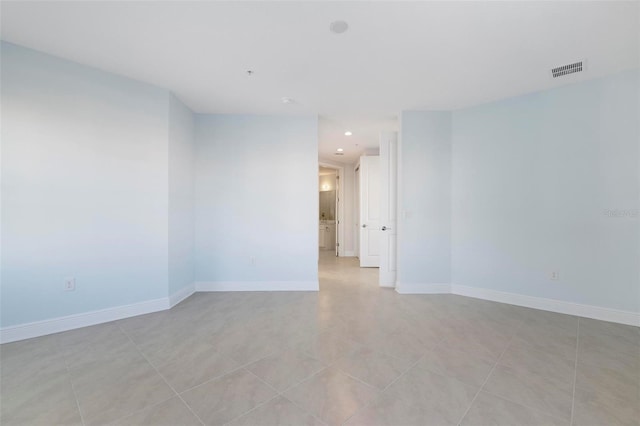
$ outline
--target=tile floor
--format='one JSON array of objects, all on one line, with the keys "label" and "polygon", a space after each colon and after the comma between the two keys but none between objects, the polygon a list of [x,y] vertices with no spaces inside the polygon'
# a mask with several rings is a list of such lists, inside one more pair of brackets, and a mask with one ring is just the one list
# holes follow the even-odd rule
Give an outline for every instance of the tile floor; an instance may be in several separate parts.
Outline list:
[{"label": "tile floor", "polygon": [[321,292],[315,293],[198,293],[171,310],[0,346],[1,389],[0,394],[0,424],[52,425],[97,424],[138,425],[408,425],[640,425],[640,329],[632,327],[450,295],[404,296],[377,286],[377,269],[359,269],[354,259],[333,257],[323,252],[320,265]]}]

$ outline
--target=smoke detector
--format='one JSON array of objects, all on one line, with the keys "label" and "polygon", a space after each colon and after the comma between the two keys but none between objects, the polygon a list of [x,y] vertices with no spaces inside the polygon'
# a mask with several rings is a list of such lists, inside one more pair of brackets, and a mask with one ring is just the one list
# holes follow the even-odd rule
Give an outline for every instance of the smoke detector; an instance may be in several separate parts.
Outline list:
[{"label": "smoke detector", "polygon": [[584,59],[579,61],[555,67],[550,70],[552,78],[556,78],[571,74],[585,71],[587,63],[586,59]]},{"label": "smoke detector", "polygon": [[340,20],[336,21],[335,21],[330,24],[330,31],[336,34],[341,34],[347,31],[348,29],[348,23],[344,21]]}]

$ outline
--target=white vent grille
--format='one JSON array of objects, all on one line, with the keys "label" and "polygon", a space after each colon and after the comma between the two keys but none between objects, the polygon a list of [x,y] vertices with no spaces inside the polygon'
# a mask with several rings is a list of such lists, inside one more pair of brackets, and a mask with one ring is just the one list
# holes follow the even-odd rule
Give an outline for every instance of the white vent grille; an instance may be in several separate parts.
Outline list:
[{"label": "white vent grille", "polygon": [[339,156],[341,156],[345,154],[342,152],[337,152],[333,154]]},{"label": "white vent grille", "polygon": [[564,65],[557,67],[551,69],[552,78],[556,78],[575,73],[584,71],[586,68],[586,61],[582,60],[574,63]]}]

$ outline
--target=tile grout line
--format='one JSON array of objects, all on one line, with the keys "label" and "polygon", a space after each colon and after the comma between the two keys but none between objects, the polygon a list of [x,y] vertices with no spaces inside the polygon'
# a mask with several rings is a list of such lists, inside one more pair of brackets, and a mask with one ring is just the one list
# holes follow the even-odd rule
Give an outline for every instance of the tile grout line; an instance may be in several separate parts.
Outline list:
[{"label": "tile grout line", "polygon": [[[353,376],[342,369],[336,365],[336,361],[331,364],[327,368],[333,367],[334,368],[346,376],[358,382],[359,382],[369,388],[381,393],[384,391],[372,385],[357,377]],[[419,360],[423,357],[421,355],[416,362],[421,361]],[[413,367],[413,364],[409,367],[409,368]],[[387,388],[385,385],[385,389]]]},{"label": "tile grout line", "polygon": [[[354,353],[359,349],[367,349],[378,355],[387,356],[403,362],[401,358],[379,351],[359,342],[350,339],[340,338],[336,339],[341,340],[344,342],[349,342],[358,347],[356,347],[342,355],[337,357],[332,361],[328,362],[325,367],[307,378],[302,380],[296,384],[289,386],[285,391],[304,382],[323,371],[332,367],[336,369],[347,376],[376,391],[382,393],[388,386],[383,389],[382,390],[371,384],[367,383],[361,379],[352,375],[340,368],[337,364],[340,359]],[[326,362],[313,356],[310,352],[302,351],[302,353],[322,363]],[[407,371],[415,365],[415,362],[407,368]],[[417,363],[423,356],[422,354],[416,362]]]},{"label": "tile grout line", "polygon": [[[554,414],[550,414],[541,410],[542,409],[532,407],[524,403],[512,400],[511,398],[506,396],[500,395],[494,393],[483,389],[483,391],[496,397],[513,403],[529,409],[535,411],[542,413],[545,415],[561,421],[566,422],[567,419],[559,417]],[[513,338],[517,337],[514,334]],[[525,323],[523,321],[522,325]],[[461,421],[465,418],[463,417]],[[483,386],[484,388],[484,383]]]},{"label": "tile grout line", "polygon": [[281,396],[291,403],[296,407],[302,411],[309,414],[310,415],[315,419],[322,425],[328,426],[328,424],[306,408],[299,405],[299,404],[282,394],[278,395]]},{"label": "tile grout line", "polygon": [[[214,376],[206,380],[191,387],[176,393],[180,395],[202,386],[209,383],[209,382],[217,380],[223,377],[237,372],[240,370],[245,369],[249,371],[247,367],[253,364],[271,356],[279,352],[274,352],[256,360],[253,360],[229,370]],[[160,372],[159,374],[164,378]],[[153,365],[150,361],[148,362]]]},{"label": "tile grout line", "polygon": [[477,398],[492,375],[499,362],[502,358],[511,345],[517,333],[524,324],[524,320],[522,320],[518,326],[511,337],[509,341],[500,355],[495,362],[492,368],[480,387],[477,392],[474,396],[469,405],[457,423],[458,426],[460,426],[462,422],[470,410],[474,403]]},{"label": "tile grout line", "polygon": [[[534,411],[539,412],[545,415],[561,421],[566,423],[566,419],[559,417],[554,414],[550,414],[541,410],[542,409],[532,407],[524,403],[512,400],[510,397],[496,394],[496,393],[482,389],[485,392],[491,395],[496,397],[524,407]],[[517,330],[521,328],[524,324],[524,320],[517,328]],[[515,339],[516,335],[514,333],[512,340]],[[511,346],[511,340],[509,344]]]},{"label": "tile grout line", "polygon": [[[249,362],[239,365],[234,368],[211,377],[204,381],[193,386],[183,390],[180,392],[174,391],[178,395],[180,395],[202,386],[209,383],[209,382],[214,381],[243,369],[247,369],[246,367],[276,354],[278,352],[274,352],[256,360],[249,361]],[[156,370],[160,376],[164,379],[164,376],[160,373],[152,362],[138,349],[141,354]],[[231,359],[227,355],[220,353],[225,357]],[[135,342],[132,343],[137,347]]]},{"label": "tile grout line", "polygon": [[[124,330],[121,330],[132,342],[138,351],[145,359],[156,371],[159,375],[176,394],[195,416],[200,421],[205,424],[195,413],[191,408],[184,400],[181,395],[185,393],[228,375],[244,370],[257,377],[261,381],[277,392],[280,396],[282,393],[278,391],[249,370],[247,367],[269,357],[279,353],[278,351],[268,354],[263,357],[256,360],[252,360],[235,368],[210,378],[203,382],[186,389],[178,393],[166,380],[163,375],[159,372],[155,366],[142,352]],[[284,390],[284,392],[293,387],[298,385],[321,372],[327,368],[327,365],[323,365],[323,368],[308,377],[293,384]],[[148,408],[150,407],[146,407],[142,409],[128,414],[122,417],[123,418]],[[231,420],[232,421],[254,409],[252,409]],[[298,405],[291,401],[296,406],[301,409]],[[273,399],[272,398],[265,402],[265,403]],[[152,405],[153,406],[158,405],[159,403]],[[165,402],[172,397],[162,402]],[[264,405],[263,403],[258,406]],[[308,411],[303,409],[303,411]]]},{"label": "tile grout line", "polygon": [[[528,409],[542,414],[548,417],[550,417],[559,421],[566,422],[567,419],[559,417],[554,414],[550,414],[544,411],[539,408],[535,408],[525,404],[513,400],[508,397],[503,396],[487,390],[482,391],[493,396],[523,407]],[[568,423],[567,426],[571,426]]]},{"label": "tile grout line", "polygon": [[[322,421],[316,416],[307,409],[303,408],[293,401],[292,401],[284,395],[285,391],[307,380],[307,379],[302,380],[293,385],[290,386],[281,392],[267,382],[251,371],[245,368],[246,371],[255,377],[261,382],[275,391],[276,395],[260,404],[245,412],[225,423],[225,425],[230,423],[243,416],[244,416],[265,405],[276,398],[281,397],[285,398],[286,400],[290,402],[299,409],[304,412],[307,413],[319,421],[323,424],[327,424]],[[319,371],[324,371],[326,367],[322,369]],[[312,376],[316,374],[315,372]]]},{"label": "tile grout line", "polygon": [[[328,369],[333,367],[350,378],[355,380],[367,387],[371,388],[381,394],[384,390],[381,390],[345,372],[335,365],[338,358],[335,360],[328,363],[313,356],[308,352],[304,350],[299,351],[304,355],[316,360],[322,363],[324,367],[309,376],[290,385],[281,392],[262,379],[247,368],[247,366],[259,361],[248,363],[241,367],[256,377],[279,394],[276,396],[282,396],[304,412],[308,413],[322,423],[326,425],[326,423],[308,410],[285,396],[284,393],[297,386],[312,379]],[[265,404],[274,398],[271,399],[261,404],[233,419],[230,422],[244,415]],[[401,376],[413,367],[423,357],[420,357],[417,361],[408,368]],[[389,384],[385,389],[398,379],[400,378],[400,376]],[[370,403],[366,403],[362,408],[366,407]],[[353,416],[352,414],[345,422],[349,420]],[[372,399],[373,402],[379,395]],[[362,345],[358,344],[358,346],[365,347]],[[355,351],[355,349],[349,352],[350,353]],[[346,339],[338,339],[344,341]],[[361,410],[359,408],[356,413]]]},{"label": "tile grout line", "polygon": [[578,317],[578,321],[576,339],[576,350],[574,370],[573,390],[572,397],[571,415],[570,426],[573,425],[575,406],[576,383],[577,379],[578,354],[579,352],[579,343],[580,321],[580,317]]},{"label": "tile grout line", "polygon": [[339,368],[335,363],[330,366],[332,367],[339,371],[340,373],[344,374],[348,377],[364,385],[369,388],[381,393],[382,391],[378,388],[362,380],[357,377],[353,376],[340,368]]},{"label": "tile grout line", "polygon": [[297,386],[309,380],[318,375],[329,368],[329,365],[324,365],[321,369],[313,373],[309,376],[301,380],[300,380],[284,389],[281,393],[284,397],[284,393]]},{"label": "tile grout line", "polygon": [[[304,379],[290,386],[281,392],[280,395],[281,396],[290,402],[295,406],[304,412],[307,413],[317,420],[323,425],[327,425],[328,424],[306,408],[284,395],[284,392],[302,383],[308,379]],[[320,370],[312,375],[313,376],[328,368],[326,366]]]},{"label": "tile grout line", "polygon": [[210,378],[203,382],[186,389],[180,392],[175,392],[179,395],[183,394],[200,387],[210,382],[214,381],[231,374],[235,373],[244,368],[246,368],[244,366],[240,366],[233,369],[220,374]]},{"label": "tile grout line", "polygon": [[160,405],[164,403],[165,403],[173,398],[175,398],[175,395],[174,395],[161,401],[140,409],[138,409],[113,420],[108,422],[107,425],[112,425],[119,421],[127,418],[143,411]]},{"label": "tile grout line", "polygon": [[425,357],[422,355],[401,374],[395,379],[386,386],[380,392],[377,396],[373,398],[357,410],[342,423],[342,425],[346,425],[352,418],[372,405],[376,401],[395,383],[403,377],[421,361]]},{"label": "tile grout line", "polygon": [[85,426],[86,424],[82,412],[76,390],[73,381],[67,358],[64,354],[62,354],[67,372],[68,378],[71,385],[72,392],[73,392],[76,403],[77,408],[79,413],[82,425]]},{"label": "tile grout line", "polygon": [[181,396],[166,379],[158,370],[156,366],[150,361],[133,340],[126,331],[124,331],[118,323],[118,327],[123,334],[125,335],[134,346],[139,354],[144,358],[147,362],[162,379],[165,383],[174,393],[182,402],[202,425],[204,426],[205,424],[202,420],[192,409]]},{"label": "tile grout line", "polygon": [[222,425],[225,426],[230,424],[236,420],[266,405],[267,404],[280,396],[281,395],[277,394],[273,396],[258,404],[252,408],[246,411],[245,411],[238,415],[223,423]]}]

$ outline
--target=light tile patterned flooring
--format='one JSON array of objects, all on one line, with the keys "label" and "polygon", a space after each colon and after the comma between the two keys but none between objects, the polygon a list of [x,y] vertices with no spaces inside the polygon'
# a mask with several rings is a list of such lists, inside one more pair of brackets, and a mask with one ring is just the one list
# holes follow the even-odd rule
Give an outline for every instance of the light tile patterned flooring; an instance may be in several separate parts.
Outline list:
[{"label": "light tile patterned flooring", "polygon": [[640,332],[638,328],[450,295],[399,295],[392,290],[377,288],[377,269],[359,269],[355,260],[321,254],[320,293],[198,293],[172,310],[0,346],[1,389],[0,396],[1,425],[107,424],[128,425],[398,425],[639,425],[640,419]]}]

